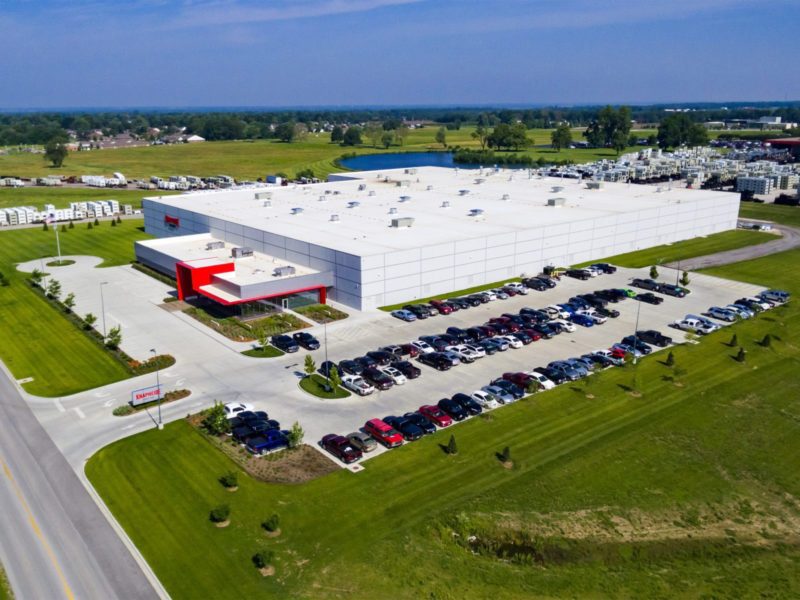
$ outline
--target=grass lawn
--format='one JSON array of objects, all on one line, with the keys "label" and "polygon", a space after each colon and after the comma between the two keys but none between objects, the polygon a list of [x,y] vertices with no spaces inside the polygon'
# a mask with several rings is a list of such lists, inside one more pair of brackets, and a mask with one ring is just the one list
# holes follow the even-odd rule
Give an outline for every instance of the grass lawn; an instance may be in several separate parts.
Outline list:
[{"label": "grass lawn", "polygon": [[750,202],[741,202],[740,205],[739,217],[743,219],[757,219],[773,221],[782,224],[793,226],[800,227],[800,207],[789,206],[770,204],[762,204]]},{"label": "grass lawn", "polygon": [[0,208],[6,208],[14,206],[35,206],[41,209],[46,204],[52,204],[58,208],[68,207],[71,202],[116,199],[121,205],[130,204],[136,209],[141,208],[141,198],[151,196],[174,194],[173,192],[146,190],[126,190],[87,188],[59,188],[37,187],[10,188],[0,187]]},{"label": "grass lawn", "polygon": [[241,354],[249,357],[262,358],[272,358],[281,356],[285,353],[272,345],[267,344],[266,346],[243,351]]},{"label": "grass lawn", "polygon": [[500,287],[508,283],[520,281],[522,279],[518,278],[511,278],[496,282],[472,287],[460,290],[419,299],[410,299],[401,303],[382,307],[379,307],[379,310],[388,311],[399,309],[408,304],[415,304],[426,303],[436,299],[443,299],[463,296],[490,289]]},{"label": "grass lawn", "polygon": [[328,323],[347,318],[350,315],[327,304],[314,304],[294,309],[295,312],[318,323]]},{"label": "grass lawn", "polygon": [[643,250],[590,261],[580,264],[583,266],[598,262],[605,262],[624,267],[635,268],[667,263],[767,242],[776,239],[773,234],[743,230],[733,230],[710,235],[706,237],[693,239],[655,247]]},{"label": "grass lawn", "polygon": [[[17,379],[33,377],[33,381],[24,385],[28,392],[44,396],[64,395],[106,384],[129,376],[124,367],[94,344],[61,313],[53,308],[29,287],[24,276],[16,270],[15,264],[55,253],[54,234],[37,228],[0,231],[0,271],[12,282],[9,287],[0,287],[0,305],[2,309],[0,356]],[[124,265],[133,259],[133,242],[149,237],[139,229],[143,222],[131,220],[113,228],[105,223],[91,230],[79,225],[60,234],[62,255],[90,255],[103,257],[102,266]],[[57,278],[57,268],[51,268],[49,272]]]},{"label": "grass lawn", "polygon": [[14,596],[13,592],[10,587],[7,577],[1,564],[0,566],[0,600],[13,600]]},{"label": "grass lawn", "polygon": [[[173,597],[235,598],[274,595],[296,598],[394,597],[399,598],[658,597],[797,597],[800,593],[800,553],[796,533],[800,519],[800,381],[798,377],[800,306],[796,301],[733,327],[748,353],[747,363],[733,361],[729,330],[712,334],[697,344],[674,348],[677,368],[669,369],[658,355],[639,362],[640,398],[625,392],[635,379],[630,367],[597,375],[589,399],[583,386],[563,386],[453,427],[460,454],[451,457],[441,451],[451,432],[443,432],[367,462],[357,475],[344,470],[302,485],[262,484],[241,475],[236,495],[223,491],[216,479],[233,465],[183,421],[116,442],[97,453],[86,465],[88,477]],[[791,267],[800,260],[800,251],[793,251],[715,270],[719,274],[800,292],[800,284]],[[249,559],[262,548],[276,551],[276,577],[261,578]],[[208,520],[208,510],[224,501],[232,505],[231,526],[219,531]],[[273,512],[281,515],[282,536],[267,540],[258,524]],[[503,469],[495,454],[508,445],[515,467]],[[755,344],[766,332],[779,338],[770,349]]]},{"label": "grass lawn", "polygon": [[326,379],[322,376],[318,374],[314,374],[309,377],[305,377],[299,381],[299,386],[306,392],[322,399],[337,399],[349,397],[351,395],[349,391],[341,387],[337,390],[328,391],[325,389]]}]

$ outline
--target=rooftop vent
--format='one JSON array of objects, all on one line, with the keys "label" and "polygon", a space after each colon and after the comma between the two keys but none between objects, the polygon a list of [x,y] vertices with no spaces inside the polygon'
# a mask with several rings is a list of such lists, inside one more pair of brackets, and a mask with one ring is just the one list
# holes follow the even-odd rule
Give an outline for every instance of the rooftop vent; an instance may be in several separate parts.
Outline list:
[{"label": "rooftop vent", "polygon": [[416,175],[417,173],[417,169],[415,168],[409,168],[405,169],[404,173],[410,175]]},{"label": "rooftop vent", "polygon": [[288,265],[284,266],[276,267],[273,271],[273,276],[280,277],[295,275],[297,269],[293,266]]},{"label": "rooftop vent", "polygon": [[329,221],[332,222],[339,222],[340,220],[340,218],[338,214],[331,214]]},{"label": "rooftop vent", "polygon": [[463,189],[459,190],[459,196],[465,196],[469,194],[470,192],[470,190],[466,189]]},{"label": "rooftop vent", "polygon": [[239,258],[252,257],[254,253],[253,249],[248,247],[234,247],[232,249],[231,256],[234,258]]},{"label": "rooftop vent", "polygon": [[358,185],[358,191],[362,191],[366,190],[366,184],[362,183]]},{"label": "rooftop vent", "polygon": [[558,207],[564,206],[566,201],[566,199],[562,197],[555,197],[557,198],[552,198],[548,199],[547,204],[547,206]]},{"label": "rooftop vent", "polygon": [[479,185],[485,182],[486,181],[485,178],[476,178],[475,180],[475,184]]},{"label": "rooftop vent", "polygon": [[408,217],[399,217],[391,220],[391,227],[395,228],[410,227],[414,224],[414,218]]},{"label": "rooftop vent", "polygon": [[207,251],[216,249],[220,249],[224,248],[225,245],[223,241],[213,241],[215,242],[210,242],[206,244],[206,249]]},{"label": "rooftop vent", "polygon": [[476,217],[484,214],[484,210],[479,208],[472,208],[474,209],[470,209],[470,211],[469,216]]},{"label": "rooftop vent", "polygon": [[333,195],[339,195],[341,193],[340,190],[334,190],[333,193]]},{"label": "rooftop vent", "polygon": [[348,203],[348,208],[356,208],[360,206],[360,202],[356,201],[351,201],[349,202]]},{"label": "rooftop vent", "polygon": [[272,198],[272,192],[256,192],[255,195],[255,199],[258,200],[268,200]]},{"label": "rooftop vent", "polygon": [[564,187],[562,186],[553,186],[551,190],[554,193],[558,193],[562,191],[563,191]]},{"label": "rooftop vent", "polygon": [[510,199],[510,195],[508,194],[503,194],[501,199],[504,201],[509,201]]},{"label": "rooftop vent", "polygon": [[449,201],[445,200],[446,201],[443,201],[440,207],[443,208],[448,208],[451,206]]},{"label": "rooftop vent", "polygon": [[603,186],[603,182],[599,181],[588,181],[587,184],[587,189],[594,190],[598,190],[602,188]]},{"label": "rooftop vent", "polygon": [[368,196],[370,196],[371,197],[376,195],[376,192],[373,190],[372,190],[368,192]]},{"label": "rooftop vent", "polygon": [[331,190],[326,190],[325,189],[324,194],[328,195],[332,193]]},{"label": "rooftop vent", "polygon": [[273,207],[272,206],[272,204],[270,200],[266,200],[262,202],[262,207],[269,208]]},{"label": "rooftop vent", "polygon": [[389,210],[389,214],[397,214],[398,211],[396,207],[391,207]]},{"label": "rooftop vent", "polygon": [[411,200],[411,196],[405,195],[401,196],[400,195],[399,202],[407,202]]},{"label": "rooftop vent", "polygon": [[427,185],[426,189],[427,191],[431,191],[433,190],[433,186],[431,185]]},{"label": "rooftop vent", "polygon": [[300,214],[302,213],[304,209],[300,207],[295,207],[291,209],[291,214],[295,215]]},{"label": "rooftop vent", "polygon": [[327,199],[324,195],[320,195],[318,198],[318,201],[321,202],[326,202],[327,200]]}]

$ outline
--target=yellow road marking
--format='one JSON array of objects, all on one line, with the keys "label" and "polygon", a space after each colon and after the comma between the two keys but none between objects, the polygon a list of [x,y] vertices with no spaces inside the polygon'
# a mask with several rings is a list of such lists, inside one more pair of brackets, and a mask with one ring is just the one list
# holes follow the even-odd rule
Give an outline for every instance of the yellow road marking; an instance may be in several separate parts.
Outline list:
[{"label": "yellow road marking", "polygon": [[11,483],[14,490],[27,515],[30,524],[34,532],[39,539],[56,571],[62,585],[66,597],[70,600],[74,600],[74,595],[65,577],[53,550],[45,539],[37,522],[28,504],[25,499],[19,486],[16,482],[10,470],[5,461],[0,458],[5,474]]}]

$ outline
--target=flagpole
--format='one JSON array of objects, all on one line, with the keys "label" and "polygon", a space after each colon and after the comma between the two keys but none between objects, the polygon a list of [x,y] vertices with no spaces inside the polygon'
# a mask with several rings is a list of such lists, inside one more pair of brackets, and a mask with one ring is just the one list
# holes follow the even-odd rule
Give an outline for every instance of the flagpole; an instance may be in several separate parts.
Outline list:
[{"label": "flagpole", "polygon": [[50,215],[55,233],[57,247],[58,263],[60,265],[62,261],[61,256],[60,243],[58,231],[58,224],[55,213],[51,212]]}]

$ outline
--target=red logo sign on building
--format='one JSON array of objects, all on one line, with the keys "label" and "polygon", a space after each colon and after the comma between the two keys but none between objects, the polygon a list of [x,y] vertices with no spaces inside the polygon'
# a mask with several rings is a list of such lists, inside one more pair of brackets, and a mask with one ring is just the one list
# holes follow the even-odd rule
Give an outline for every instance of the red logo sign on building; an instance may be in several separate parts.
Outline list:
[{"label": "red logo sign on building", "polygon": [[173,217],[165,214],[164,218],[164,222],[167,227],[171,229],[177,229],[180,225],[180,219],[177,217]]}]

